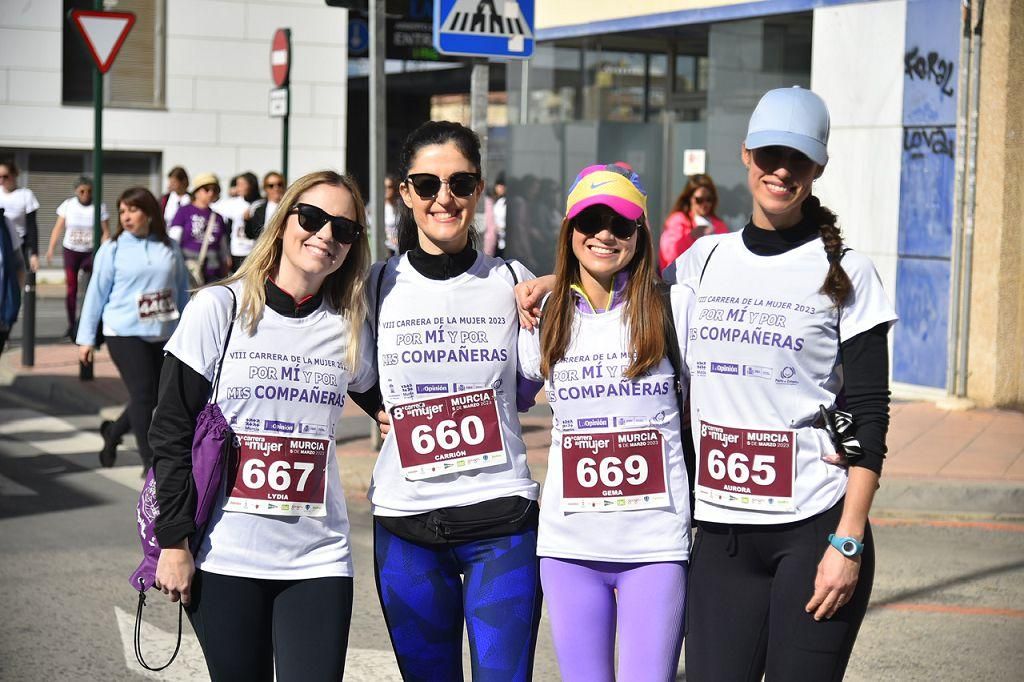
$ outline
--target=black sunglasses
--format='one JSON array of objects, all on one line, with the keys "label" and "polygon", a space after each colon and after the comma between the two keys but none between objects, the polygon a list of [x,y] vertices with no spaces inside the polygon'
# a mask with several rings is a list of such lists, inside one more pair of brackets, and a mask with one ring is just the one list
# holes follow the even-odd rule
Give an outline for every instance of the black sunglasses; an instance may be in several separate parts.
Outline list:
[{"label": "black sunglasses", "polygon": [[617,239],[626,240],[631,238],[642,223],[641,219],[629,220],[618,214],[609,215],[605,212],[585,210],[573,218],[573,226],[575,230],[587,236],[593,236],[607,228]]},{"label": "black sunglasses", "polygon": [[329,221],[331,225],[333,239],[342,244],[353,244],[362,234],[364,229],[362,225],[343,216],[332,216],[316,206],[302,203],[297,203],[288,213],[298,215],[298,223],[306,232],[317,233]]},{"label": "black sunglasses", "polygon": [[467,172],[452,173],[445,181],[433,173],[422,173],[410,174],[406,181],[411,184],[416,194],[422,198],[432,198],[437,196],[440,191],[442,184],[447,184],[450,192],[455,197],[464,198],[473,194],[478,187],[481,177],[479,173]]}]

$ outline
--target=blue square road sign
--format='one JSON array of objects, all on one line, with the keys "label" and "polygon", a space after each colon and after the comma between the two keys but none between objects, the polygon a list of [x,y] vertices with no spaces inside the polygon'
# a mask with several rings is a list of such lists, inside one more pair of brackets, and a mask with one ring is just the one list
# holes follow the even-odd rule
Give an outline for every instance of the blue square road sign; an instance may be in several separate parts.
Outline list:
[{"label": "blue square road sign", "polygon": [[535,28],[535,0],[435,0],[433,46],[442,54],[505,59],[526,59],[533,55]]}]

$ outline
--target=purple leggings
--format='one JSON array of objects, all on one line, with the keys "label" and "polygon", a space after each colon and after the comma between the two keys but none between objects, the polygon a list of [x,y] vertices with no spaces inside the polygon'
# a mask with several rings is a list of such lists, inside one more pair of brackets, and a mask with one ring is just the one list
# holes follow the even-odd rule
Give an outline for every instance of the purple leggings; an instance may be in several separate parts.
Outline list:
[{"label": "purple leggings", "polygon": [[87,274],[92,272],[92,252],[78,252],[65,248],[63,252],[63,259],[66,283],[66,310],[69,327],[74,327],[77,320],[77,305],[79,272],[84,270]]},{"label": "purple leggings", "polygon": [[619,650],[618,679],[640,682],[670,682],[675,679],[682,642],[687,562],[622,563],[558,559],[543,557],[540,564],[541,581],[552,627],[553,638],[562,678],[566,682],[615,682],[615,638],[617,629]]}]

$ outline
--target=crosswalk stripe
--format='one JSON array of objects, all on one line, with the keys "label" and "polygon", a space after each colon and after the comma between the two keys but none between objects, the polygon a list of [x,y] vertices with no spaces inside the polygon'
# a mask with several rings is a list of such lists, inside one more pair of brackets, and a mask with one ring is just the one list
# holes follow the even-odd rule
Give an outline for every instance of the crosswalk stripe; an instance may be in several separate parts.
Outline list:
[{"label": "crosswalk stripe", "polygon": [[34,490],[16,482],[0,474],[0,496],[35,496],[39,494]]},{"label": "crosswalk stripe", "polygon": [[[81,430],[66,420],[44,414],[37,411],[23,408],[0,409],[0,442],[9,445],[24,444],[50,454],[63,455],[98,452],[103,445],[102,439],[98,434]],[[57,435],[62,437],[37,438],[38,434]]]}]

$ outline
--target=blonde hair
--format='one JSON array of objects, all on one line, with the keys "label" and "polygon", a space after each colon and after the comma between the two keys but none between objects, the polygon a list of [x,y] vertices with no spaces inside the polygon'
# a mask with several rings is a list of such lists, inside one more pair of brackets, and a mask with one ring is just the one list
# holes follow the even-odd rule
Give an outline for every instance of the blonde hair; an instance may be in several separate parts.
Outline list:
[{"label": "blonde hair", "polygon": [[[365,227],[367,223],[365,205],[355,181],[351,176],[325,170],[304,175],[289,186],[250,254],[236,273],[217,284],[224,285],[238,281],[242,282],[242,293],[238,316],[243,328],[250,336],[255,334],[266,305],[265,281],[277,271],[282,253],[282,236],[291,210],[298,202],[301,196],[313,187],[324,184],[346,189],[353,197],[356,213],[356,222]],[[346,365],[350,372],[355,372],[360,351],[359,346],[367,311],[365,288],[371,257],[366,229],[352,245],[342,266],[326,278],[321,288],[326,301],[349,321],[349,343],[346,354]]]}]

